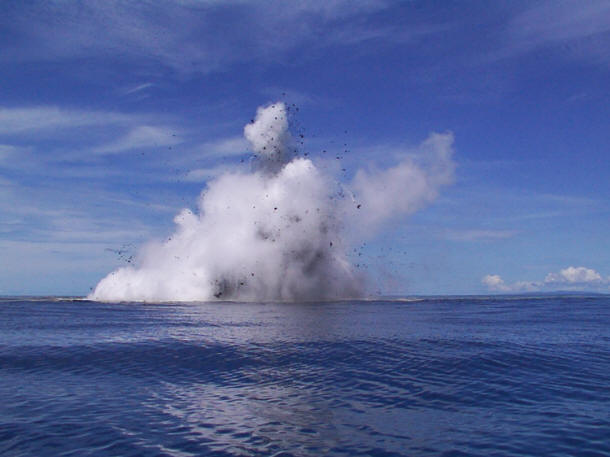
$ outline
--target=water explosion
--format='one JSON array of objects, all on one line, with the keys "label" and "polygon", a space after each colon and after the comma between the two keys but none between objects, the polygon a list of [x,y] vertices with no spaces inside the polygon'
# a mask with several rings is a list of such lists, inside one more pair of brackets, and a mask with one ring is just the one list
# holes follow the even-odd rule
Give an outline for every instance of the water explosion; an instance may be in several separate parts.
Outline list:
[{"label": "water explosion", "polygon": [[383,224],[415,211],[436,198],[441,187],[452,182],[454,169],[452,133],[432,134],[415,150],[402,154],[395,166],[382,170],[359,170],[351,182],[341,184],[310,159],[296,155],[285,104],[278,102],[259,108],[253,122],[245,126],[244,134],[257,158],[250,172],[229,172],[211,181],[199,196],[197,213],[185,208],[174,218],[177,231],[164,242],[152,242],[144,246],[137,255],[135,265],[119,268],[100,281],[88,298],[101,301],[178,301],[235,300],[252,301],[275,300],[284,301],[321,300],[363,297],[366,293],[364,274],[350,262],[346,254],[350,247],[373,235]]}]

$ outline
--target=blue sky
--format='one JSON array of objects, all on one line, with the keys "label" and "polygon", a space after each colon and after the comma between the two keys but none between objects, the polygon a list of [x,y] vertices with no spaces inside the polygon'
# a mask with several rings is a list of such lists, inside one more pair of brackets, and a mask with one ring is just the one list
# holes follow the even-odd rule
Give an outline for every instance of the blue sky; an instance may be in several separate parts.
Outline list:
[{"label": "blue sky", "polygon": [[395,221],[367,242],[364,254],[376,290],[382,293],[455,294],[579,288],[607,292],[610,285],[610,128],[610,1],[467,2],[381,1],[270,2],[181,0],[172,2],[77,2],[53,1],[3,2],[0,11],[0,294],[84,294],[111,270],[122,264],[146,240],[165,237],[173,228],[172,218],[182,207],[192,207],[205,182],[224,170],[242,166],[249,156],[241,131],[259,106],[278,99],[299,105],[296,128],[305,135],[303,150],[315,157],[348,149],[341,162],[349,174],[366,163],[383,167],[397,150],[419,144],[432,132],[453,132],[455,139],[456,181],[432,204],[406,219]]}]

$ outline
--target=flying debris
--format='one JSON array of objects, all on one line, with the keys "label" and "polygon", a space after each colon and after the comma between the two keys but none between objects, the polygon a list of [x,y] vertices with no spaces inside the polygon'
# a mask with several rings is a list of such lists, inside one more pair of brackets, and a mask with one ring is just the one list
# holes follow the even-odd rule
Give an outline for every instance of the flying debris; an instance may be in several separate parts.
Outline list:
[{"label": "flying debris", "polygon": [[[395,166],[382,170],[369,167],[357,171],[351,182],[343,183],[304,154],[299,157],[297,145],[306,136],[300,132],[296,138],[291,134],[287,105],[277,102],[258,109],[255,118],[243,128],[253,153],[252,170],[244,173],[240,168],[224,174],[209,182],[199,197],[197,212],[184,208],[174,219],[176,231],[164,241],[153,241],[142,247],[128,265],[113,272],[100,281],[88,298],[104,301],[283,300],[316,300],[363,297],[366,293],[363,261],[353,265],[347,254],[352,246],[362,246],[354,252],[362,256],[363,240],[371,237],[387,222],[412,213],[435,199],[441,188],[453,181],[452,134],[433,134],[415,151],[408,151]],[[367,208],[365,218],[360,210],[363,205]],[[359,203],[354,205],[354,195],[358,196]]]}]

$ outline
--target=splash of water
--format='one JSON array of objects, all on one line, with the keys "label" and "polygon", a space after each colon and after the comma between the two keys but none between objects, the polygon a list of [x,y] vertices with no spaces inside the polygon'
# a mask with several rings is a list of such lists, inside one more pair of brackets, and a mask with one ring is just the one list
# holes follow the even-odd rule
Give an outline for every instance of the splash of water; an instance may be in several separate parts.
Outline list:
[{"label": "splash of water", "polygon": [[185,208],[174,219],[177,226],[175,233],[164,242],[150,242],[138,253],[136,265],[120,268],[102,279],[88,298],[103,301],[127,301],[270,300],[290,301],[335,299],[362,297],[366,292],[364,275],[348,261],[346,253],[351,244],[371,235],[387,221],[413,212],[436,198],[441,187],[451,182],[454,168],[451,134],[433,134],[413,153],[404,155],[397,165],[385,170],[359,171],[351,183],[342,184],[342,194],[350,197],[337,198],[337,182],[309,159],[296,156],[285,104],[275,103],[258,109],[255,120],[244,128],[244,133],[257,157],[253,171],[227,173],[210,182],[199,197],[197,213]]}]

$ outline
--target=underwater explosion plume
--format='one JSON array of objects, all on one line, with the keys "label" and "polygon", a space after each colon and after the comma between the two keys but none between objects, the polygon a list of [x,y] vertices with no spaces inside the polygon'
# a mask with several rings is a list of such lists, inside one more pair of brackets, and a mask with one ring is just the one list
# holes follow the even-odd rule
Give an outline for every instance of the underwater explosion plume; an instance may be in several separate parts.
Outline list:
[{"label": "underwater explosion plume", "polygon": [[455,166],[452,157],[453,134],[432,134],[416,150],[402,156],[395,166],[384,170],[359,170],[350,183],[340,184],[341,192],[337,192],[337,182],[309,159],[297,156],[290,132],[286,106],[280,101],[258,109],[255,120],[244,127],[244,133],[257,157],[251,172],[227,173],[211,181],[200,195],[197,213],[185,208],[175,217],[176,231],[167,241],[149,243],[137,254],[135,266],[122,267],[103,278],[87,298],[100,301],[187,301],[226,300],[261,301],[266,300],[289,301],[355,298],[365,295],[365,275],[350,263],[346,254],[351,246],[373,235],[384,223],[415,211],[436,198],[441,187],[451,183]]}]

